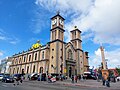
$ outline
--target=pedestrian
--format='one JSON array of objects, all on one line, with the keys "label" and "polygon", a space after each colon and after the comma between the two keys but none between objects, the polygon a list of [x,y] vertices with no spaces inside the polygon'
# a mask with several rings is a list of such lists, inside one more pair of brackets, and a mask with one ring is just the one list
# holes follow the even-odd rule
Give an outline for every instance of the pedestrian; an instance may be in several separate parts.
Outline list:
[{"label": "pedestrian", "polygon": [[109,87],[110,87],[110,77],[109,75],[106,81],[106,86]]},{"label": "pedestrian", "polygon": [[14,85],[19,85],[20,77],[17,77],[15,80],[14,84],[12,85],[16,86]]},{"label": "pedestrian", "polygon": [[51,77],[52,76],[48,75],[48,82],[51,82]]},{"label": "pedestrian", "polygon": [[24,76],[21,76],[20,82],[22,83],[24,79]]},{"label": "pedestrian", "polygon": [[28,75],[28,80],[30,80],[30,75]]},{"label": "pedestrian", "polygon": [[61,75],[61,80],[62,82],[64,77],[62,73]]},{"label": "pedestrian", "polygon": [[71,80],[72,78],[72,83],[74,83],[74,75],[72,75]]},{"label": "pedestrian", "polygon": [[75,81],[77,84],[77,79],[78,79],[77,75],[75,75]]},{"label": "pedestrian", "polygon": [[83,81],[83,77],[84,78],[82,73],[80,76],[80,80]]},{"label": "pedestrian", "polygon": [[103,85],[105,86],[105,82],[106,82],[104,75],[102,78]]}]

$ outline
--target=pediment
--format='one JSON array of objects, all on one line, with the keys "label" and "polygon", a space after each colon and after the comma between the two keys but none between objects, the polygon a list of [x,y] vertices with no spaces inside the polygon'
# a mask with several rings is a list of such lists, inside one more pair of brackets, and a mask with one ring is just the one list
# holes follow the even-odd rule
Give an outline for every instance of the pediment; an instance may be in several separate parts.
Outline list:
[{"label": "pediment", "polygon": [[75,51],[75,49],[72,43],[70,42],[68,42],[65,47],[67,49],[72,49],[70,50]]}]

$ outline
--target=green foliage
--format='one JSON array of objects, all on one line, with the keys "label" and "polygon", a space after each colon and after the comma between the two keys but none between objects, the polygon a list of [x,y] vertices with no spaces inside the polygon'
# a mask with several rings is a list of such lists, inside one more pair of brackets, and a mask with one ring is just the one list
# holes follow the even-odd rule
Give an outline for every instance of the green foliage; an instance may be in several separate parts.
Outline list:
[{"label": "green foliage", "polygon": [[120,68],[116,68],[116,69],[118,72],[120,76]]},{"label": "green foliage", "polygon": [[110,71],[109,69],[109,76],[112,76],[110,77],[114,76],[114,75],[113,71]]}]

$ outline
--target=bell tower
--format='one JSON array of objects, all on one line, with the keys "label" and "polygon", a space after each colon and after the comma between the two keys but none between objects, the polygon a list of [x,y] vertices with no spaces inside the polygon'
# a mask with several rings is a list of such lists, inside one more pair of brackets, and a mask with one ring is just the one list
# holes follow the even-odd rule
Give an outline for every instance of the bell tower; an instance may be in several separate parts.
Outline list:
[{"label": "bell tower", "polygon": [[64,40],[64,30],[65,32],[64,27],[64,20],[65,20],[60,14],[59,16],[59,12],[57,12],[57,15],[53,16],[51,19],[51,30],[50,41],[53,41],[58,39],[62,41]]},{"label": "bell tower", "polygon": [[81,42],[82,44],[81,36],[81,32],[77,27],[76,25],[73,30],[71,32],[71,41],[73,45],[76,50],[76,55],[77,55],[76,59],[76,63],[77,73],[79,74],[83,74],[84,70],[83,66],[84,68],[83,61],[84,63],[83,58],[83,52]]},{"label": "bell tower", "polygon": [[81,36],[81,32],[77,27],[76,25],[74,28],[75,29],[71,31],[71,41],[76,49],[81,49],[82,51],[81,41],[82,43]]},{"label": "bell tower", "polygon": [[48,73],[50,72],[55,74],[59,74],[61,73],[62,75],[63,71],[64,53],[65,49],[64,51],[65,44],[64,39],[64,31],[65,33],[64,26],[64,20],[65,20],[59,13],[58,11],[57,14],[51,18],[51,26],[50,35],[51,33],[50,38],[50,56],[49,63],[50,61],[49,65],[50,63],[49,67],[49,71]]}]

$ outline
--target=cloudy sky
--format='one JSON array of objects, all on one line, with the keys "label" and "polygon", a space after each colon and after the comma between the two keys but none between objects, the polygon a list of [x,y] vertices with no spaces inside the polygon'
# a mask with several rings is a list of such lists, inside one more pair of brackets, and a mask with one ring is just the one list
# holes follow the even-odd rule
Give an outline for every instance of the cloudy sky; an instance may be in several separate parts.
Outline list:
[{"label": "cloudy sky", "polygon": [[99,49],[100,45],[103,45],[105,49],[105,57],[108,61],[108,67],[111,68],[117,67],[120,63],[119,56],[120,58],[120,24],[120,10],[119,12],[120,4],[119,6],[120,0],[0,0],[0,59],[2,59],[8,56],[12,56],[13,54],[21,52],[24,50],[28,50],[30,46],[38,40],[40,40],[42,44],[46,44],[50,39],[50,18],[55,15],[58,10],[59,10],[61,15],[66,19],[65,22],[65,41],[69,42],[70,38],[68,34],[70,30],[71,31],[75,25],[82,31],[82,46],[84,51],[88,51],[89,53],[89,60],[90,66],[98,67],[100,65],[101,59],[101,53]]}]

